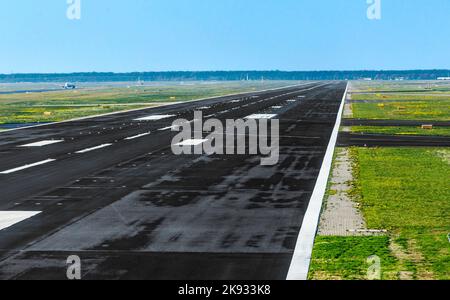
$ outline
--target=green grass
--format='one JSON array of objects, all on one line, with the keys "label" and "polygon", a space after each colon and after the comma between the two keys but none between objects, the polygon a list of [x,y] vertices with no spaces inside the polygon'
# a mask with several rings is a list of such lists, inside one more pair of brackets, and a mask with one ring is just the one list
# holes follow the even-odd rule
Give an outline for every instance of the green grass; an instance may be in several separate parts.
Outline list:
[{"label": "green grass", "polygon": [[395,272],[398,266],[397,259],[389,252],[389,237],[385,236],[361,237],[336,237],[320,236],[316,238],[314,250],[312,256],[312,262],[309,275],[309,279],[322,280],[327,280],[331,279],[342,280],[362,280],[367,279],[367,272],[370,265],[366,260],[371,256],[375,255],[379,257],[381,262],[381,279],[391,279],[395,278]]},{"label": "green grass", "polygon": [[[446,82],[435,82],[431,83],[419,82],[404,82],[400,83],[388,82],[383,83],[377,82],[371,83],[353,83],[360,92],[367,92],[362,94],[352,93],[352,100],[364,100],[369,102],[365,103],[356,102],[352,104],[354,118],[373,119],[388,119],[411,120],[450,120],[450,85]],[[385,93],[390,91],[394,91],[391,93]]]},{"label": "green grass", "polygon": [[433,93],[450,93],[450,83],[446,81],[405,81],[397,82],[375,81],[368,82],[358,81],[352,82],[353,90],[357,92],[383,92],[410,93],[414,92]]},{"label": "green grass", "polygon": [[171,85],[151,86],[142,86],[126,88],[115,87],[111,88],[101,87],[76,90],[25,94],[10,94],[0,95],[0,124],[46,122],[60,121],[74,118],[139,108],[150,107],[164,103],[169,103],[187,101],[230,94],[273,88],[294,84],[298,82],[267,81],[265,82],[229,82],[209,84]]},{"label": "green grass", "polygon": [[404,148],[355,148],[359,164],[359,184],[361,191],[362,209],[369,228],[388,229],[394,229],[410,227],[450,228],[449,214],[450,210],[450,190],[449,186],[450,170],[449,164],[439,156],[438,149]]},{"label": "green grass", "polygon": [[[88,116],[113,112],[124,110],[124,107],[109,107],[105,106],[87,107],[44,107],[34,108],[19,106],[7,107],[5,108],[0,106],[1,111],[0,116],[0,124],[22,123],[49,122],[54,122]],[[151,105],[143,106],[127,106],[126,109],[131,109],[147,107],[151,107]],[[50,115],[46,114],[50,112]]]},{"label": "green grass", "polygon": [[418,120],[450,120],[450,102],[449,98],[444,100],[411,101],[382,103],[384,104],[380,107],[379,103],[352,103],[353,118],[372,119]]},{"label": "green grass", "polygon": [[403,126],[399,127],[381,126],[352,126],[352,132],[357,133],[376,134],[399,135],[411,135],[434,136],[450,136],[450,127],[435,127],[434,129],[428,130],[422,129],[421,127],[417,127]]},{"label": "green grass", "polygon": [[318,237],[315,244],[310,275],[310,279],[365,279],[367,267],[366,258],[372,255],[379,255],[384,279],[450,279],[450,243],[447,236],[450,232],[450,188],[448,179],[450,178],[450,150],[446,148],[358,148],[351,148],[351,156],[354,163],[354,176],[353,187],[349,194],[359,203],[369,229],[388,229],[388,235],[380,237]]},{"label": "green grass", "polygon": [[352,150],[356,156],[359,165],[356,185],[360,193],[360,201],[362,205],[362,211],[369,228],[388,229],[391,233],[393,238],[398,237],[405,239],[408,247],[403,250],[407,253],[404,264],[417,277],[423,277],[427,278],[426,274],[431,272],[433,278],[442,279],[450,279],[450,244],[447,239],[447,235],[450,231],[450,190],[449,186],[450,166],[443,156],[449,157],[448,149],[430,148],[426,149],[412,148],[380,148],[376,149],[356,148]]},{"label": "green grass", "polygon": [[[405,92],[401,94],[395,93],[379,93],[357,94],[352,94],[352,100],[364,100],[377,102],[384,101],[401,101],[399,102],[408,101],[433,101],[450,100],[450,96],[446,94],[442,95],[439,93],[423,93],[423,96],[419,93],[409,94]],[[448,93],[450,94],[450,90]]]}]

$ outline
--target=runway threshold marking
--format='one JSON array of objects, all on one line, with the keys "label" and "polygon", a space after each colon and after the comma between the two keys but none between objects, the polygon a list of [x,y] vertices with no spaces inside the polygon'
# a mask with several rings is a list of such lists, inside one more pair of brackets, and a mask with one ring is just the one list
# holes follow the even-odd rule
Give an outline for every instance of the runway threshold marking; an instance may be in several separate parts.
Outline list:
[{"label": "runway threshold marking", "polygon": [[312,252],[317,231],[322,207],[328,181],[331,169],[340,126],[341,124],[344,107],[349,85],[347,82],[347,86],[343,96],[335,124],[317,180],[316,184],[314,189],[306,212],[304,216],[302,224],[287,277],[287,280],[307,280],[311,261]]},{"label": "runway threshold marking", "polygon": [[64,142],[64,140],[44,140],[42,141],[36,142],[19,146],[20,147],[40,147],[45,146],[62,142]]},{"label": "runway threshold marking", "polygon": [[132,140],[146,136],[150,135],[152,133],[150,132],[146,132],[148,133],[144,133],[129,137],[125,138],[125,140]]},{"label": "runway threshold marking", "polygon": [[55,159],[48,159],[46,160],[30,164],[25,165],[23,166],[8,170],[0,172],[0,174],[6,175],[27,169],[41,165],[49,163],[55,161]]},{"label": "runway threshold marking", "polygon": [[143,118],[134,119],[134,121],[153,121],[165,119],[173,117],[175,117],[175,115],[149,115],[151,116],[141,117]]},{"label": "runway threshold marking", "polygon": [[93,151],[97,150],[111,146],[113,145],[111,144],[104,144],[94,147],[85,149],[75,152],[77,154],[82,154]]},{"label": "runway threshold marking", "polygon": [[10,227],[18,223],[37,215],[37,214],[42,213],[39,211],[0,211],[0,230],[2,230]]}]

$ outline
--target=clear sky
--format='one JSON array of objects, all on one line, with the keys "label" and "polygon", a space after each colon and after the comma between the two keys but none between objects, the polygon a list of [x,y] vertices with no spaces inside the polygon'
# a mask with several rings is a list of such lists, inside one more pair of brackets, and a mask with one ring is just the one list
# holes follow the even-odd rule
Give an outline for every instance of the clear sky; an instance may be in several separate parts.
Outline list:
[{"label": "clear sky", "polygon": [[411,69],[450,68],[450,0],[382,0],[381,20],[368,20],[366,0],[81,0],[81,20],[69,20],[66,15],[68,5],[66,0],[0,0],[0,73],[107,71],[116,72],[182,70],[350,70],[373,69]]}]

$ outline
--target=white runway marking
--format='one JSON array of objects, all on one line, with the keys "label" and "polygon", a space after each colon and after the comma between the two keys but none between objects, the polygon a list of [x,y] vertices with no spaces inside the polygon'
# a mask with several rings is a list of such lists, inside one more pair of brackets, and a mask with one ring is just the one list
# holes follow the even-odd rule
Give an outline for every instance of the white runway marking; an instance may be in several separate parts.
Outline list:
[{"label": "white runway marking", "polygon": [[46,160],[38,162],[31,164],[26,165],[16,168],[8,170],[1,172],[0,173],[5,175],[9,174],[23,170],[30,168],[48,163],[55,161],[55,159],[50,159]]},{"label": "white runway marking", "polygon": [[63,140],[45,140],[41,141],[24,145],[18,146],[21,147],[40,147],[49,145],[59,143],[65,141]]},{"label": "white runway marking", "polygon": [[145,133],[137,135],[130,137],[125,138],[125,140],[131,140],[146,136],[151,134],[151,132],[146,132],[148,133]]},{"label": "white runway marking", "polygon": [[206,139],[190,139],[179,143],[175,144],[175,146],[196,146],[206,142],[208,140]]},{"label": "white runway marking", "polygon": [[136,119],[133,120],[135,121],[151,121],[160,120],[168,118],[175,117],[175,115],[153,115],[149,116]]},{"label": "white runway marking", "polygon": [[25,220],[34,216],[42,212],[38,211],[0,211],[0,230],[1,230],[5,229]]},{"label": "white runway marking", "polygon": [[177,127],[175,126],[167,126],[169,127],[165,127],[157,130],[160,131],[171,130]]},{"label": "white runway marking", "polygon": [[317,181],[306,212],[304,216],[303,221],[294,252],[287,278],[287,280],[307,280],[311,261],[312,251],[316,235],[322,207],[328,181],[331,170],[339,129],[341,124],[344,107],[348,89],[348,83],[343,96],[336,121],[318,177]]},{"label": "white runway marking", "polygon": [[276,114],[253,114],[251,115],[244,118],[246,119],[271,119],[277,116]]},{"label": "white runway marking", "polygon": [[280,109],[283,107],[281,106],[272,106],[273,109]]},{"label": "white runway marking", "polygon": [[75,153],[80,154],[86,153],[89,152],[100,149],[107,147],[112,146],[112,144],[102,144],[104,145],[100,145],[95,147],[89,148],[75,152]]},{"label": "white runway marking", "polygon": [[183,126],[183,124],[191,124],[197,121],[200,121],[197,119],[193,119],[195,120],[188,121],[181,124],[175,125],[170,126],[159,129],[157,130],[159,131],[163,131],[167,130],[178,131],[181,129],[179,128]]}]

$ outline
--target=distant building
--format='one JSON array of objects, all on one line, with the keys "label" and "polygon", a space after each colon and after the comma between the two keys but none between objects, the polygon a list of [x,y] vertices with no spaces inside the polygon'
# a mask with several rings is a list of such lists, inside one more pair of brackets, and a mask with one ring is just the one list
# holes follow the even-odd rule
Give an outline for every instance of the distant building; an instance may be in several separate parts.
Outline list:
[{"label": "distant building", "polygon": [[438,77],[437,80],[450,80],[450,77]]}]

